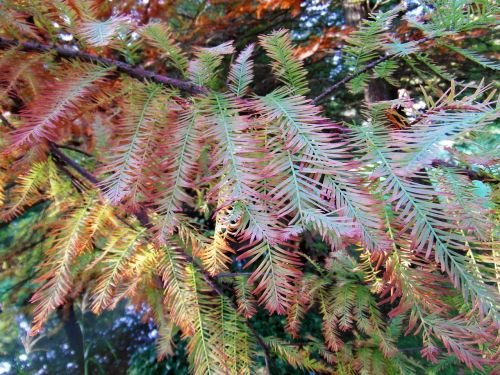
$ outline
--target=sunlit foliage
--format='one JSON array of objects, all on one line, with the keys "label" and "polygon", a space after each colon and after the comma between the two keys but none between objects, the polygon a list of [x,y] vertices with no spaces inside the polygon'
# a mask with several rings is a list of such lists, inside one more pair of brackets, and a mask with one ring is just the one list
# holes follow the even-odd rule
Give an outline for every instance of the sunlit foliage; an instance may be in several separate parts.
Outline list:
[{"label": "sunlit foliage", "polygon": [[[450,353],[470,368],[484,369],[496,362],[499,318],[499,260],[495,231],[495,213],[489,197],[476,196],[470,156],[455,147],[444,160],[439,157],[443,142],[470,142],[498,121],[498,98],[487,82],[450,82],[448,90],[439,94],[423,92],[424,106],[409,97],[367,104],[361,122],[340,123],[326,117],[320,104],[327,94],[312,100],[306,71],[287,29],[274,30],[237,52],[233,41],[184,49],[168,26],[154,21],[142,26],[126,16],[108,15],[98,5],[84,1],[4,2],[0,7],[0,103],[2,112],[0,178],[0,219],[7,224],[35,204],[46,202],[44,260],[39,263],[31,335],[39,334],[51,312],[87,291],[91,310],[98,314],[125,299],[139,308],[146,308],[158,328],[158,358],[173,354],[173,338],[178,332],[186,342],[193,374],[251,374],[273,357],[283,358],[294,368],[318,373],[405,374],[415,372],[416,362],[396,346],[401,333],[420,335],[423,357],[435,362],[441,353]],[[423,53],[434,48],[446,49],[489,69],[499,69],[496,61],[460,46],[457,37],[495,24],[493,4],[458,0],[433,6],[425,18],[407,17],[407,26],[416,32],[404,41],[394,31],[393,23],[405,11],[400,7],[376,14],[352,35],[345,50],[352,72],[345,82],[352,93],[363,91],[372,77],[398,85],[397,65],[419,60],[434,74],[448,75]],[[257,332],[250,318],[263,313],[287,315],[286,332],[299,343]],[[254,51],[263,50],[276,86],[267,92],[254,93]],[[125,63],[153,48],[172,76],[159,75]],[[321,337],[301,336],[301,327],[311,311],[321,318]],[[321,254],[300,245],[311,238],[329,249]],[[479,166],[495,166],[499,156],[484,154]],[[63,32],[75,37],[71,44],[52,45]]]}]

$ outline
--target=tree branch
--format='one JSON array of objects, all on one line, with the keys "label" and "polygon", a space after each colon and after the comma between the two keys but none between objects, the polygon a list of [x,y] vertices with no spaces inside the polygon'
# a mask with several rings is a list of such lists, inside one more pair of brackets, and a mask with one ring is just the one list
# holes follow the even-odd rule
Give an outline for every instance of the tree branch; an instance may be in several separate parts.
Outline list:
[{"label": "tree branch", "polygon": [[79,153],[86,156],[87,157],[93,157],[91,154],[83,150],[80,150],[79,148],[68,145],[65,145],[57,144],[57,147],[61,149],[65,149]]},{"label": "tree branch", "polygon": [[[80,181],[76,178],[65,168],[65,164],[70,166],[81,174],[86,173],[86,171],[60,151],[60,148],[65,148],[84,153],[89,156],[91,155],[80,150],[70,147],[57,144],[49,141],[48,143],[52,155],[53,155],[64,164],[58,165],[59,169],[69,177],[73,185],[78,191],[82,191],[84,187]],[[0,120],[2,124],[11,130],[15,130],[16,129],[4,115],[0,112]],[[88,174],[87,178],[93,178],[93,175]]]},{"label": "tree branch", "polygon": [[15,128],[1,112],[0,114],[0,120],[3,124],[5,126],[11,130],[15,130]]},{"label": "tree branch", "polygon": [[64,163],[72,168],[93,185],[98,185],[99,181],[89,172],[74,161],[65,155],[58,147],[55,143],[49,141],[49,148],[51,153]]},{"label": "tree branch", "polygon": [[[92,185],[100,190],[102,189],[97,179],[89,172],[64,154],[55,143],[49,141],[49,146],[50,152],[60,160],[60,161],[74,169]],[[226,297],[233,309],[237,312],[237,307],[234,301],[230,298],[226,296],[221,285],[219,285],[218,281],[209,274],[204,268],[194,261],[193,257],[186,253],[185,252],[188,262],[192,263],[201,274],[204,279],[214,292],[222,297]],[[269,368],[271,359],[270,355],[270,351],[268,346],[256,330],[248,319],[244,318],[244,322],[253,335],[264,352],[264,357],[266,365],[267,373],[270,374]],[[140,207],[134,214],[134,215],[143,227],[150,230],[153,226],[146,209],[144,207]],[[5,126],[11,129],[16,129],[2,114],[0,114],[0,120]]]},{"label": "tree branch", "polygon": [[469,168],[464,168],[456,165],[450,162],[448,162],[438,159],[436,159],[431,162],[432,167],[437,168],[437,167],[448,168],[454,169],[460,173],[467,175],[471,180],[478,180],[483,182],[487,182],[496,183],[500,182],[497,178],[486,173],[483,170],[475,171]]},{"label": "tree branch", "polygon": [[[326,89],[319,95],[313,99],[313,103],[317,104],[331,95],[335,90],[344,85],[353,79],[362,74],[372,69],[381,63],[395,56],[395,54],[390,54],[379,57],[378,59],[373,60],[369,63],[363,68],[355,73],[349,74],[342,79]],[[425,37],[416,41],[416,45],[420,45],[431,39],[429,37]]]},{"label": "tree branch", "polygon": [[77,50],[72,49],[65,47],[55,46],[33,42],[21,42],[17,40],[8,39],[0,37],[0,49],[15,47],[19,47],[22,51],[45,52],[50,52],[60,57],[71,59],[78,59],[87,62],[95,63],[114,68],[118,71],[140,80],[150,80],[159,83],[175,87],[181,90],[194,94],[199,94],[206,93],[208,89],[196,85],[190,82],[173,78],[150,71],[139,67],[135,67],[129,64],[120,61],[98,56]]},{"label": "tree branch", "polygon": [[235,273],[220,273],[214,276],[216,278],[228,278],[244,276],[249,276],[253,273],[249,272],[237,272]]},{"label": "tree branch", "polygon": [[[195,267],[201,274],[206,283],[210,286],[215,293],[222,297],[226,297],[229,303],[234,310],[239,311],[234,301],[230,298],[226,296],[221,285],[201,266],[196,262],[191,255],[184,253],[185,256],[188,262],[193,264]],[[270,351],[268,346],[263,339],[255,329],[249,320],[243,317],[245,325],[246,325],[256,339],[259,345],[263,349],[267,373],[270,374],[269,365],[270,367]],[[144,207],[140,207],[134,214],[142,226],[148,229],[152,229],[153,225],[151,222],[146,210]]]}]

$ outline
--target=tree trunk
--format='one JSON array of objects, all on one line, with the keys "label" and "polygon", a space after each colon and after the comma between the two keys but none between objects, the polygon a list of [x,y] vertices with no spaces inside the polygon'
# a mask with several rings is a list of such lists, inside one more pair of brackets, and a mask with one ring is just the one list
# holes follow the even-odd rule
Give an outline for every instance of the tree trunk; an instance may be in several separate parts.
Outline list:
[{"label": "tree trunk", "polygon": [[[372,78],[369,82],[364,91],[365,100],[368,105],[377,101],[394,99],[398,97],[397,89],[382,79],[378,78]],[[362,21],[368,18],[369,15],[366,1],[362,0],[344,0],[342,4],[344,15],[346,25],[357,27],[361,26]]]},{"label": "tree trunk", "polygon": [[85,362],[84,353],[83,334],[77,319],[72,303],[69,304],[65,305],[62,309],[58,310],[59,317],[64,324],[64,328],[68,341],[68,343],[72,351],[74,351],[74,357],[76,362],[78,366],[78,370],[73,373],[78,374],[84,374],[84,366]]},{"label": "tree trunk", "polygon": [[342,4],[343,9],[344,13],[345,25],[352,26],[356,27],[360,25],[362,21],[368,17],[368,11],[366,1],[358,0],[344,0]]}]

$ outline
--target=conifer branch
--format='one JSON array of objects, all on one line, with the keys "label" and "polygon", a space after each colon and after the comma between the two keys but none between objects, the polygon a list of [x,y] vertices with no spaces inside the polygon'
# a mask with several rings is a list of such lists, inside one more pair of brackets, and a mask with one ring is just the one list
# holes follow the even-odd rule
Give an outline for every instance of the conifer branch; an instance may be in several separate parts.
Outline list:
[{"label": "conifer branch", "polygon": [[[115,68],[119,71],[139,80],[150,80],[159,83],[173,86],[187,92],[195,94],[206,93],[207,91],[206,87],[199,86],[186,81],[173,78],[163,75],[138,67],[134,67],[131,65],[120,61],[94,55],[84,52],[63,47],[52,46],[35,42],[21,42],[17,40],[9,39],[0,37],[0,49],[19,46],[23,51],[52,52],[61,57],[72,59],[79,59],[87,62],[96,63]],[[346,76],[342,79],[329,87],[313,99],[313,103],[317,104],[331,95],[335,90],[349,82],[358,76],[372,69],[383,62],[395,56],[395,54],[386,54],[368,64],[362,69]],[[431,40],[428,36],[416,41],[416,46]]]},{"label": "conifer branch", "polygon": [[[193,264],[213,291],[220,296],[227,298],[232,308],[238,312],[238,308],[233,299],[227,297],[224,292],[222,287],[214,277],[213,277],[188,254],[184,254],[188,262]],[[49,145],[52,153],[65,163],[74,169],[91,184],[100,188],[99,182],[92,174],[72,160],[59,150],[57,145],[51,142]],[[243,317],[243,321],[257,341],[259,345],[263,350],[267,371],[269,374],[270,358],[270,349],[264,340],[255,329],[249,320]],[[145,208],[141,206],[134,214],[134,215],[142,226],[147,229],[152,229],[153,225]],[[0,119],[4,120],[3,115]]]},{"label": "conifer branch", "polygon": [[[95,186],[99,186],[99,181],[89,172],[64,154],[55,143],[49,141],[49,146],[52,153],[60,160],[75,170],[90,183]],[[201,266],[197,263],[194,260],[189,254],[185,254],[189,263],[194,264],[197,269],[202,275],[207,284],[220,296],[225,296],[225,294],[218,282]],[[256,339],[259,345],[263,350],[267,371],[269,374],[270,358],[270,351],[268,346],[263,339],[248,320],[243,317],[245,323]],[[153,225],[151,222],[146,210],[142,207],[134,214],[141,225],[147,229],[152,229]],[[4,125],[11,129],[15,129],[15,127],[0,113],[0,119]],[[233,310],[238,311],[237,306],[231,298],[227,298]]]},{"label": "conifer branch", "polygon": [[[406,374],[413,368],[396,344],[404,321],[391,318],[408,311],[408,332],[422,335],[424,358],[436,360],[439,343],[468,367],[489,365],[494,355],[490,347],[498,320],[498,253],[494,247],[492,194],[480,197],[470,179],[492,183],[500,181],[491,167],[498,161],[493,149],[479,144],[471,156],[451,147],[448,158],[435,159],[443,141],[478,136],[499,118],[492,91],[481,83],[474,94],[455,92],[455,83],[438,101],[424,93],[427,110],[417,111],[416,119],[394,115],[394,107],[406,107],[407,101],[375,102],[362,114],[371,121],[367,126],[342,127],[323,116],[318,104],[346,83],[351,93],[361,92],[370,79],[384,79],[397,88],[398,58],[425,65],[440,78],[448,74],[424,54],[436,39],[491,24],[488,10],[466,10],[461,3],[452,8],[458,19],[446,20],[446,11],[436,10],[438,18],[408,20],[427,37],[403,38],[409,29],[394,31],[399,17],[408,11],[400,6],[373,15],[352,34],[344,47],[346,75],[312,100],[303,61],[297,57],[289,32],[282,29],[258,38],[271,62],[272,72],[283,85],[269,93],[252,95],[252,46],[247,47],[231,65],[225,87],[219,84],[225,56],[235,53],[232,40],[210,48],[196,48],[190,62],[165,25],[155,23],[142,26],[136,35],[118,33],[125,16],[79,21],[65,10],[60,15],[86,46],[109,46],[106,54],[75,45],[38,38],[37,24],[12,10],[0,39],[0,84],[11,101],[6,107],[14,117],[0,115],[0,124],[5,125],[5,159],[0,165],[0,220],[7,222],[46,198],[65,218],[46,235],[51,241],[39,280],[44,282],[31,300],[37,303],[32,334],[40,330],[50,314],[81,289],[71,290],[100,272],[90,295],[92,312],[113,308],[125,297],[135,304],[147,303],[158,330],[158,358],[173,354],[172,337],[180,330],[187,339],[191,371],[202,374],[254,372],[254,357],[263,355],[269,375],[272,359],[281,358],[295,368],[311,372],[333,372],[360,360],[363,368],[395,368]],[[294,343],[256,331],[250,319],[257,313],[257,302],[270,313],[287,314],[285,329],[298,342]],[[140,55],[142,42],[157,50],[146,55],[165,58],[183,74],[176,79],[126,63],[122,56],[147,63]],[[320,240],[335,250],[361,242],[364,252],[357,258],[341,250],[329,253],[323,263],[304,253]],[[300,341],[306,314],[320,317],[323,340]],[[214,236],[205,235],[206,224],[192,220],[193,212],[209,214],[216,200]],[[65,149],[107,159],[99,168],[88,168]],[[498,68],[485,57],[456,47],[466,57],[484,67]],[[84,275],[77,275],[80,254],[93,251]],[[349,331],[363,335],[361,345],[353,347],[351,359],[342,357],[354,342]],[[379,304],[397,304],[385,318]],[[464,298],[450,302],[458,288]],[[65,144],[92,150],[88,154]],[[5,26],[0,5],[0,26]],[[10,31],[13,22],[19,30]]]},{"label": "conifer branch", "polygon": [[190,82],[173,78],[150,71],[139,67],[135,67],[124,62],[95,55],[65,47],[56,46],[34,42],[22,42],[18,40],[4,38],[0,37],[0,49],[4,49],[14,47],[18,47],[22,50],[30,52],[50,52],[60,57],[71,59],[78,59],[83,61],[115,68],[118,71],[126,74],[141,81],[148,80],[162,84],[172,86],[184,91],[194,94],[207,93],[206,88],[198,86]]},{"label": "conifer branch", "polygon": [[[218,281],[213,277],[187,253],[184,252],[187,262],[192,264],[202,276],[205,281],[214,292],[220,296],[226,298],[232,309],[238,312],[238,308],[233,299],[227,297]],[[269,365],[270,367],[270,351],[269,347],[260,335],[255,329],[250,321],[244,317],[242,317],[243,321],[257,341],[259,345],[263,350],[267,373],[270,374]],[[146,210],[142,207],[134,214],[142,226],[148,229],[152,229],[153,225],[151,222]]]}]

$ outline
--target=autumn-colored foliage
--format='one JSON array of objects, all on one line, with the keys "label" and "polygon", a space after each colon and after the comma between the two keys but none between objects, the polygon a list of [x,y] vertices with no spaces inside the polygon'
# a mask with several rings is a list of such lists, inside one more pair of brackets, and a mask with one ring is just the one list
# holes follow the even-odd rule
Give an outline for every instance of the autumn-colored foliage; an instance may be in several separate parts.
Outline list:
[{"label": "autumn-colored foliage", "polygon": [[[398,7],[375,13],[358,28],[332,29],[296,49],[290,32],[282,28],[260,34],[254,42],[239,48],[240,40],[202,43],[198,28],[226,29],[233,20],[251,15],[257,20],[272,11],[288,11],[292,17],[300,13],[301,1],[234,2],[225,18],[205,19],[202,12],[183,35],[153,18],[160,8],[173,13],[166,3],[152,2],[148,9],[135,2],[46,1],[30,2],[7,1],[0,4],[0,102],[1,108],[0,219],[7,224],[40,202],[48,202],[42,226],[47,240],[45,259],[39,266],[38,289],[30,300],[34,305],[31,335],[40,333],[50,313],[87,291],[90,311],[98,314],[125,299],[140,308],[159,326],[158,359],[172,354],[173,337],[178,331],[187,344],[192,372],[202,374],[249,374],[264,366],[271,372],[273,357],[284,358],[291,366],[315,373],[411,374],[415,363],[396,345],[400,334],[416,334],[422,341],[421,355],[432,362],[449,352],[470,368],[492,369],[497,360],[500,317],[499,268],[494,206],[487,196],[478,197],[473,180],[481,181],[487,172],[472,168],[474,157],[453,146],[442,159],[444,142],[474,143],[475,136],[495,126],[498,116],[498,97],[489,82],[450,82],[442,93],[417,90],[419,97],[403,96],[387,101],[366,103],[360,121],[342,122],[326,117],[322,105],[343,84],[354,94],[365,90],[373,78],[403,89],[395,73],[400,64],[419,64],[422,74],[448,74],[429,57],[431,51],[443,48],[452,56],[461,56],[486,69],[498,70],[499,63],[462,45],[465,38],[481,35],[495,23],[494,5],[486,1],[440,1],[417,17]],[[303,60],[324,58],[325,42],[340,35],[351,72],[314,98]],[[254,329],[255,314],[285,314],[291,342]],[[273,76],[273,87],[255,93],[256,50],[268,76]],[[302,336],[301,327],[310,313],[321,320],[318,336]],[[480,168],[493,170],[499,159],[494,153],[481,155]]]}]

